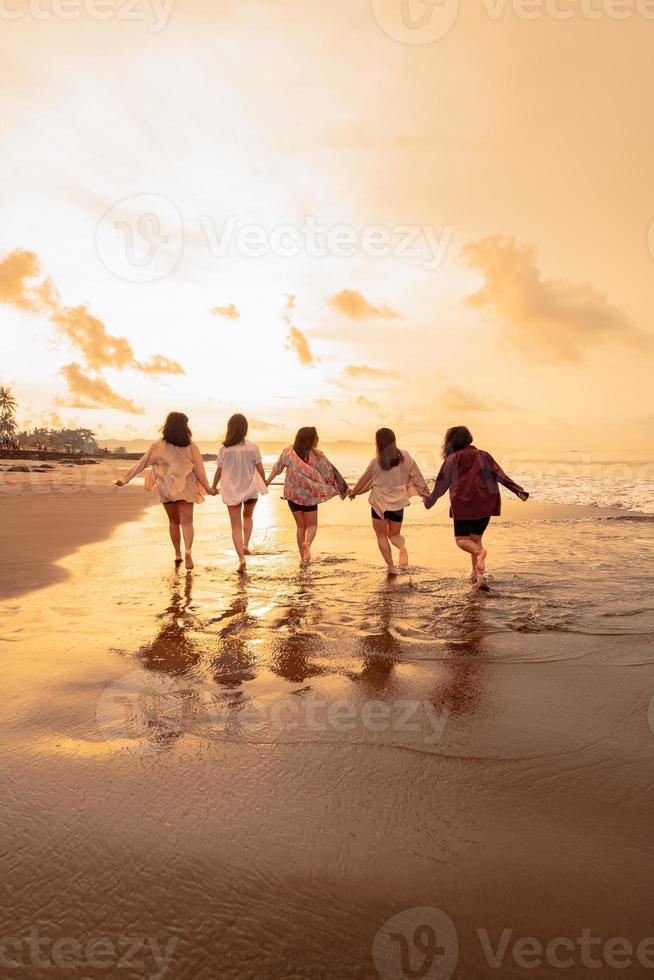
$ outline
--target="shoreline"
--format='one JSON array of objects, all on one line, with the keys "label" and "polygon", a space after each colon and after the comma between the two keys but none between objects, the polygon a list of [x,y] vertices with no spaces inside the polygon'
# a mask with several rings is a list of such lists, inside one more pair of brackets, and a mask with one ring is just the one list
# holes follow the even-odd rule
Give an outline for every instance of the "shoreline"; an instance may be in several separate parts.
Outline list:
[{"label": "shoreline", "polygon": [[0,564],[0,594],[3,599],[14,599],[26,593],[45,588],[69,577],[69,572],[57,563],[82,547],[109,538],[120,524],[138,519],[150,502],[142,491],[128,488],[119,494],[117,488],[110,488],[100,496],[97,489],[62,485],[60,489],[53,492],[51,488],[39,491],[30,487],[28,492],[2,493],[4,529],[3,536],[3,560]]}]

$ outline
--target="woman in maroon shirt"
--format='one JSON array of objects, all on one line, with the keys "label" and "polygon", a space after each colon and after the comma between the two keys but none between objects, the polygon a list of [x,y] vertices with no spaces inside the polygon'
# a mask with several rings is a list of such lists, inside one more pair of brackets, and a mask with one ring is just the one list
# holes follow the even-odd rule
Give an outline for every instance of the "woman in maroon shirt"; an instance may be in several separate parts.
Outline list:
[{"label": "woman in maroon shirt", "polygon": [[454,534],[458,547],[471,555],[472,569],[472,581],[484,589],[488,588],[484,580],[486,551],[482,544],[482,537],[492,517],[500,515],[501,509],[500,483],[508,488],[523,501],[528,500],[529,494],[505,474],[490,454],[476,448],[470,431],[464,425],[447,429],[442,452],[444,461],[431,492],[423,501],[428,510],[449,490],[451,503],[450,515],[454,520]]}]

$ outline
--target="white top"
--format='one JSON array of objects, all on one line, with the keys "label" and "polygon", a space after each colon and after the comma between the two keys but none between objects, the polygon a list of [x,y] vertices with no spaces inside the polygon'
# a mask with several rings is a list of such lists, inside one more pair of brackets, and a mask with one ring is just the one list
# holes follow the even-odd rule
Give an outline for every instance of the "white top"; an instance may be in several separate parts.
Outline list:
[{"label": "white top", "polygon": [[372,460],[352,491],[358,495],[370,490],[369,503],[381,519],[385,511],[398,511],[410,505],[410,497],[429,493],[428,487],[420,470],[412,456],[404,450],[400,450],[404,459],[399,465],[389,470],[382,469],[377,458]]},{"label": "white top", "polygon": [[179,447],[160,439],[153,443],[145,454],[128,472],[123,478],[123,483],[127,483],[147,467],[151,467],[151,473],[146,477],[145,486],[147,490],[157,489],[162,503],[180,500],[192,503],[201,503],[204,498],[203,491],[209,488],[206,472],[200,451],[194,442],[186,447]]},{"label": "white top", "polygon": [[268,492],[265,482],[256,468],[262,461],[259,447],[246,439],[240,443],[230,447],[221,446],[217,458],[217,467],[222,469],[220,482],[222,498],[225,504],[229,506],[234,506]]}]

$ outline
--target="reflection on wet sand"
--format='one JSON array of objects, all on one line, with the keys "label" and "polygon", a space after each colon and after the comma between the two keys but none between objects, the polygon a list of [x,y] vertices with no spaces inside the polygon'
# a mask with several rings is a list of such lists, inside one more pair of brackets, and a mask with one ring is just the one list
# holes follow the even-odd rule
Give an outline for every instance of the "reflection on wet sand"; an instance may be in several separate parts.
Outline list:
[{"label": "reflection on wet sand", "polygon": [[256,676],[256,658],[253,644],[257,627],[257,619],[248,612],[250,599],[247,579],[242,577],[238,580],[235,593],[230,603],[220,615],[210,620],[211,624],[224,623],[213,637],[218,637],[218,653],[211,657],[211,672],[216,682],[223,687],[232,689],[240,687],[242,683],[253,680]]},{"label": "reflection on wet sand", "polygon": [[157,619],[162,625],[152,641],[139,649],[137,657],[144,669],[163,672],[175,676],[186,674],[199,663],[201,657],[193,631],[195,624],[191,608],[193,580],[191,576],[180,577],[175,573],[170,601],[164,612],[157,615]]},{"label": "reflection on wet sand", "polygon": [[379,693],[387,687],[391,680],[395,666],[402,656],[402,645],[392,631],[392,626],[394,618],[402,618],[407,595],[406,590],[389,581],[378,590],[366,607],[365,616],[368,624],[357,646],[357,652],[361,658],[361,668],[349,675],[371,693]]},{"label": "reflection on wet sand", "polygon": [[301,683],[310,678],[323,673],[325,669],[311,660],[318,652],[323,653],[324,644],[318,631],[321,621],[321,608],[317,598],[318,594],[308,572],[302,572],[298,576],[282,606],[283,611],[275,620],[272,627],[274,631],[270,649],[270,668],[273,673],[293,683]]},{"label": "reflection on wet sand", "polygon": [[483,598],[477,593],[472,593],[463,600],[459,618],[454,621],[454,628],[444,647],[452,658],[445,663],[437,684],[428,696],[428,700],[436,711],[440,713],[447,710],[452,715],[472,715],[479,706],[483,696],[482,673],[482,659],[485,653],[484,635],[487,630],[483,609]]}]

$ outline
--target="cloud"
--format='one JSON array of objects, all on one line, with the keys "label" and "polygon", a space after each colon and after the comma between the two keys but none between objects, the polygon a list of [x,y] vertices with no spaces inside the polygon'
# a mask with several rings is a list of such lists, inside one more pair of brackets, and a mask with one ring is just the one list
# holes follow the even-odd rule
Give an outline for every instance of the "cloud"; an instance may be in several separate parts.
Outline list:
[{"label": "cloud", "polygon": [[62,305],[60,296],[52,280],[44,277],[37,254],[17,248],[0,262],[0,302],[33,314],[46,315],[64,337],[82,355],[86,368],[96,373],[96,378],[85,375],[80,365],[74,363],[61,369],[75,402],[58,402],[73,407],[112,407],[139,414],[143,411],[115,392],[100,374],[102,368],[131,369],[153,376],[185,374],[183,367],[176,361],[158,354],[151,355],[147,361],[138,361],[128,338],[110,335],[103,321],[92,315],[86,306],[68,307]]},{"label": "cloud", "polygon": [[153,355],[145,362],[134,361],[132,365],[135,369],[144,373],[158,376],[164,374],[171,375],[186,374],[184,368],[177,362],[161,355]]},{"label": "cloud", "polygon": [[399,377],[397,373],[393,371],[371,367],[364,365],[347,365],[344,370],[346,375],[353,378],[361,378],[365,377],[372,378],[388,378],[395,379]]},{"label": "cloud", "polygon": [[218,306],[210,310],[211,314],[221,317],[224,319],[235,322],[240,320],[240,313],[233,303],[223,307]]},{"label": "cloud", "polygon": [[302,365],[309,366],[315,364],[316,360],[310,348],[309,342],[305,334],[295,326],[291,326],[286,342],[286,349],[295,351],[299,361]]},{"label": "cloud", "polygon": [[255,418],[249,418],[249,424],[251,428],[260,431],[270,431],[279,430],[283,427],[278,424]]},{"label": "cloud", "polygon": [[[17,248],[0,262],[0,302],[31,313],[38,313],[49,310],[59,301],[52,279],[43,279],[38,257],[35,253]],[[42,280],[39,282],[30,282],[38,279]]]},{"label": "cloud", "polygon": [[59,373],[65,378],[71,396],[69,400],[58,398],[54,399],[56,404],[63,407],[82,408],[94,408],[103,407],[121,410],[133,414],[143,414],[144,410],[114,391],[106,381],[100,377],[92,377],[85,375],[80,365],[76,363],[72,363],[63,367]]},{"label": "cloud", "polygon": [[332,408],[332,403],[329,399],[323,398],[319,398],[314,401],[315,406],[322,409]]},{"label": "cloud", "polygon": [[83,356],[87,367],[93,370],[98,370],[104,367],[112,367],[120,370],[130,366],[134,361],[133,349],[126,338],[109,336],[103,322],[90,314],[85,306],[74,307],[64,307],[52,313],[51,319],[60,329],[72,345],[78,349]]},{"label": "cloud", "polygon": [[293,325],[293,314],[296,304],[296,298],[294,294],[289,294],[285,305],[282,312],[282,320],[289,329],[285,345],[286,349],[294,351],[297,356],[299,363],[305,366],[313,366],[317,360],[311,351],[309,342],[307,336],[297,327]]},{"label": "cloud", "polygon": [[160,355],[152,355],[147,362],[138,362],[128,339],[109,335],[104,323],[89,312],[86,306],[72,307],[63,307],[51,313],[51,320],[62,332],[73,346],[77,348],[84,357],[86,365],[89,369],[97,371],[107,367],[123,370],[129,368],[153,375],[185,373],[181,365],[177,362]]},{"label": "cloud", "polygon": [[359,407],[370,408],[379,408],[379,403],[375,401],[371,400],[361,394],[356,400],[356,402]]},{"label": "cloud", "polygon": [[385,305],[377,307],[368,302],[362,294],[355,290],[346,289],[330,297],[329,302],[338,312],[351,319],[358,320],[364,320],[374,318],[399,318],[399,314],[389,307]]},{"label": "cloud", "polygon": [[544,278],[536,263],[535,250],[529,246],[519,246],[512,237],[493,236],[481,241],[467,243],[462,250],[462,256],[470,267],[481,273],[485,281],[481,289],[467,298],[467,304],[489,314],[501,324],[501,339],[535,361],[557,363],[577,363],[583,361],[589,350],[603,342],[615,340],[637,345],[645,342],[624,311],[609,301],[606,296],[591,284]]},{"label": "cloud", "polygon": [[494,402],[480,397],[475,393],[457,386],[449,386],[444,391],[439,400],[440,404],[445,410],[457,413],[469,413],[486,412],[501,409],[515,408],[516,407],[505,402]]}]

